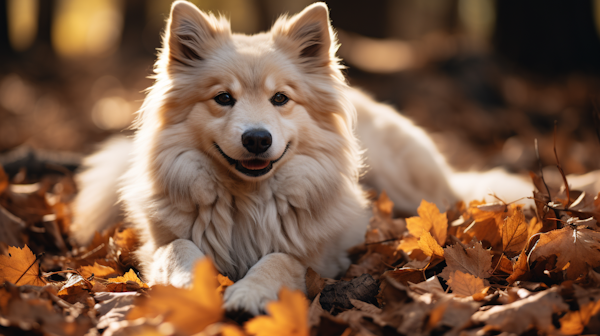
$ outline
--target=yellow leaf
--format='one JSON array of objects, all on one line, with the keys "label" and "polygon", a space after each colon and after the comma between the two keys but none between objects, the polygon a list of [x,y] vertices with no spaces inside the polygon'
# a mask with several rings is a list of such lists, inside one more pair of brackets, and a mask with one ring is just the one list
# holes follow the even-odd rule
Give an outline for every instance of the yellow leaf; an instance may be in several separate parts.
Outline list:
[{"label": "yellow leaf", "polygon": [[503,224],[502,231],[502,235],[503,251],[506,252],[513,251],[511,252],[519,251],[522,249],[528,237],[528,226],[524,216],[523,212],[519,209],[505,219]]},{"label": "yellow leaf", "polygon": [[79,268],[79,272],[83,277],[88,278],[93,274],[95,278],[105,278],[109,276],[119,274],[112,267],[101,265],[95,262],[93,266],[83,266]]},{"label": "yellow leaf", "polygon": [[419,247],[423,252],[425,254],[429,256],[433,256],[434,254],[438,256],[443,257],[444,255],[444,251],[442,247],[438,243],[431,235],[429,232],[425,232],[419,239],[418,243]]},{"label": "yellow leaf", "polygon": [[149,288],[148,285],[140,280],[132,269],[131,269],[126,273],[122,276],[117,277],[108,279],[108,283],[125,283],[129,281],[132,281],[136,283],[141,287],[139,288]]},{"label": "yellow leaf", "polygon": [[226,276],[219,274],[217,274],[217,278],[219,283],[219,287],[217,288],[217,292],[222,296],[226,288],[234,284],[235,283]]},{"label": "yellow leaf", "polygon": [[40,277],[39,266],[36,258],[27,245],[23,249],[12,246],[8,247],[8,256],[0,255],[0,284],[1,284],[7,281],[17,285],[26,285],[43,286],[47,283]]},{"label": "yellow leaf", "polygon": [[407,228],[412,235],[416,237],[421,237],[424,233],[429,232],[441,246],[445,245],[447,234],[448,223],[446,213],[440,213],[439,210],[435,204],[422,200],[422,201],[417,211],[419,215],[418,217],[407,218]]},{"label": "yellow leaf", "polygon": [[206,258],[197,263],[194,270],[194,281],[191,289],[182,289],[171,286],[156,285],[152,287],[148,298],[140,298],[126,318],[132,320],[143,317],[150,318],[161,316],[165,322],[170,322],[178,333],[189,334],[199,333],[208,326],[223,319],[224,314],[222,297],[217,291],[218,284],[217,279],[217,272],[211,260]]},{"label": "yellow leaf", "polygon": [[592,301],[580,307],[580,311],[571,311],[561,318],[560,321],[561,326],[560,330],[563,334],[568,335],[579,335],[583,332],[585,327],[588,323],[591,317],[597,314],[600,310],[600,301]]},{"label": "yellow leaf", "polygon": [[308,319],[308,305],[304,294],[299,291],[291,291],[283,287],[279,294],[279,301],[274,301],[268,304],[266,309],[270,316],[259,316],[254,318],[245,324],[245,331],[251,335],[266,336],[276,335],[283,336],[309,336]]},{"label": "yellow leaf", "polygon": [[480,293],[486,286],[483,279],[473,276],[472,274],[464,273],[460,271],[455,271],[454,273],[450,274],[449,279],[447,282],[448,286],[452,289],[453,293],[458,295],[465,296],[471,296]]}]

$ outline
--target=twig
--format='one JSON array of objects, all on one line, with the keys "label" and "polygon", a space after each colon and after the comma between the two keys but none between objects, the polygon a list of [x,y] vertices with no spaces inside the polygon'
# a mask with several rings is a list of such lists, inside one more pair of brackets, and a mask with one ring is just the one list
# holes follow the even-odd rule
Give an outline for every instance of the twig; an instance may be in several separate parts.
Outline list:
[{"label": "twig", "polygon": [[538,143],[537,138],[534,141],[536,157],[537,157],[540,175],[548,194],[549,200],[551,201],[552,199],[550,191],[548,186],[545,180],[542,167],[541,159],[540,159]]},{"label": "twig", "polygon": [[560,173],[564,183],[567,199],[566,208],[568,209],[570,203],[570,192],[567,180],[563,170],[560,164],[557,153],[556,139],[557,137],[557,123],[555,120],[553,139],[554,137],[554,151],[556,162],[557,167]]}]

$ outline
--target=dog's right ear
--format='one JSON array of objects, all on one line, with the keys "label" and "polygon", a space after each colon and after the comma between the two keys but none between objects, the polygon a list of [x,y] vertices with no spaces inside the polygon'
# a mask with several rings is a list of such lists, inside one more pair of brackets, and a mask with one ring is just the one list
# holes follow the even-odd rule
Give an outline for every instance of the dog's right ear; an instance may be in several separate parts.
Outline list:
[{"label": "dog's right ear", "polygon": [[223,37],[230,36],[230,26],[228,21],[224,19],[218,19],[214,15],[205,13],[201,11],[194,5],[186,1],[175,1],[172,6],[169,21],[168,19],[167,29],[163,43],[164,52],[168,57],[168,69],[173,70],[179,68],[192,66],[207,57],[210,51],[218,47],[222,43]]}]

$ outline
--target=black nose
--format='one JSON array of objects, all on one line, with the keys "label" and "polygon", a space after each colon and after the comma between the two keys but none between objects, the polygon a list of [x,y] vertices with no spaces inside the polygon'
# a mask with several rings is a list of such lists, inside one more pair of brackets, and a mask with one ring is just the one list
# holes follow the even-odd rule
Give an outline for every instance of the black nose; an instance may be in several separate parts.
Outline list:
[{"label": "black nose", "polygon": [[250,152],[255,154],[259,154],[263,153],[269,149],[272,143],[272,137],[270,133],[266,130],[262,129],[252,129],[243,133],[242,138],[242,143],[245,148]]}]

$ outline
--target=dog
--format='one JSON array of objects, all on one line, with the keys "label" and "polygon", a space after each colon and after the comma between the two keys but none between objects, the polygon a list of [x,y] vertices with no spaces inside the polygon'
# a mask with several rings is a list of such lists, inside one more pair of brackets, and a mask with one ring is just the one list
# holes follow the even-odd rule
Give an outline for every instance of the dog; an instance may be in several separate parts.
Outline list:
[{"label": "dog", "polygon": [[268,32],[250,36],[232,33],[228,20],[203,12],[186,1],[173,3],[154,73],[155,83],[150,89],[134,123],[135,139],[113,138],[83,163],[87,169],[77,176],[80,190],[75,203],[75,220],[71,232],[80,245],[89,242],[94,233],[112,224],[121,216],[141,232],[143,244],[136,253],[144,278],[151,284],[168,284],[184,287],[191,283],[193,265],[199,258],[210,257],[219,271],[236,282],[224,292],[225,308],[259,314],[267,302],[276,299],[281,286],[305,291],[305,273],[309,266],[325,277],[337,277],[351,264],[345,251],[363,241],[371,210],[364,185],[380,191],[385,189],[400,213],[414,214],[422,198],[434,203],[441,209],[446,209],[462,198],[450,182],[451,171],[427,134],[392,108],[376,102],[360,91],[349,87],[342,73],[343,67],[336,55],[338,44],[325,3],[314,3],[295,16],[279,18]]}]

